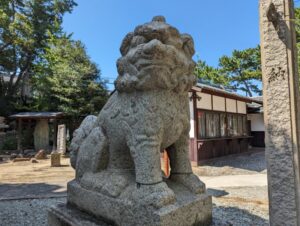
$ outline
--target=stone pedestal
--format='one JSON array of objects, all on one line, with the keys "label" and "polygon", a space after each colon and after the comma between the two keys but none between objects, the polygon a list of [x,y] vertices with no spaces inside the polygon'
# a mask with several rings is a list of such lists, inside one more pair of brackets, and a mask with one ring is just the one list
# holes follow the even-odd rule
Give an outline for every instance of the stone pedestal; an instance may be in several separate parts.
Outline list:
[{"label": "stone pedestal", "polygon": [[56,152],[52,152],[51,155],[51,167],[57,167],[61,166],[61,154],[55,151]]},{"label": "stone pedestal", "polygon": [[[171,181],[167,181],[168,186],[173,190],[176,196],[176,203],[156,209],[152,206],[142,204],[134,198],[138,188],[133,185],[126,188],[133,196],[123,196],[115,198],[101,193],[85,189],[74,180],[68,184],[68,205],[59,205],[51,209],[49,216],[49,226],[66,225],[101,225],[105,222],[110,225],[130,226],[133,225],[156,226],[207,226],[211,224],[212,220],[212,202],[211,197],[206,194],[194,195],[188,189],[181,185]],[[91,218],[81,217],[77,214],[80,209],[93,214]],[[62,209],[68,209],[62,213]],[[57,222],[61,222],[59,225]]]},{"label": "stone pedestal", "polygon": [[48,212],[48,225],[63,226],[67,226],[65,225],[72,226],[108,226],[111,224],[108,224],[92,216],[85,213],[70,205],[66,205],[65,203],[62,203],[55,206],[56,207],[51,207]]},{"label": "stone pedestal", "polygon": [[266,155],[268,175],[269,198],[270,208],[270,225],[300,225],[300,209],[299,148],[300,111],[299,110],[299,79],[297,71],[297,53],[295,43],[295,38],[293,5],[291,0],[260,0],[260,24],[261,40],[262,62],[264,107]]}]

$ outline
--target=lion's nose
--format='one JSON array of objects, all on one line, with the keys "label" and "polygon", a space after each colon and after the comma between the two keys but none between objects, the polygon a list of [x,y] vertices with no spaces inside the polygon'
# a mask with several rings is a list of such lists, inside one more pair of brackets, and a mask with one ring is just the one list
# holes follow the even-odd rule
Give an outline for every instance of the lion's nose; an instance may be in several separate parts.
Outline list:
[{"label": "lion's nose", "polygon": [[144,53],[147,54],[154,54],[161,53],[163,51],[164,47],[164,46],[161,41],[157,40],[158,39],[154,39],[152,40],[146,44],[145,43],[144,49]]}]

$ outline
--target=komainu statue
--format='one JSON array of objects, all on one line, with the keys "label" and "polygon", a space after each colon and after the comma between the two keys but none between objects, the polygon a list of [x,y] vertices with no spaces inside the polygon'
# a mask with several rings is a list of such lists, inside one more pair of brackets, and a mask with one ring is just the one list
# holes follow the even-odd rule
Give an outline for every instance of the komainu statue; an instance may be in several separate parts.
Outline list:
[{"label": "komainu statue", "polygon": [[[71,164],[76,170],[76,178],[68,184],[68,204],[94,216],[116,225],[209,225],[211,221],[211,199],[205,192],[205,185],[193,174],[189,158],[189,132],[190,128],[188,92],[196,81],[193,74],[195,63],[192,59],[194,52],[193,38],[187,34],[180,34],[178,30],[166,23],[165,18],[161,16],[155,16],[151,22],[136,27],[134,31],[127,34],[123,40],[120,48],[121,56],[117,61],[118,77],[115,82],[115,90],[98,116],[88,116],[75,132],[71,145]],[[163,177],[160,160],[160,155],[165,149],[168,153],[171,171],[169,178]]]}]

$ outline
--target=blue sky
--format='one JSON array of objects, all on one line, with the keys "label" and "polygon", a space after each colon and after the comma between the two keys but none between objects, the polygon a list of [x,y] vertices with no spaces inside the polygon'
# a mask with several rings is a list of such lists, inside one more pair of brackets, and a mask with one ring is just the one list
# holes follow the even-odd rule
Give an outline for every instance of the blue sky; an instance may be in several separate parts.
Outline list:
[{"label": "blue sky", "polygon": [[78,5],[71,14],[65,15],[63,26],[66,32],[73,33],[73,38],[81,40],[84,43],[91,58],[101,69],[103,78],[109,78],[113,79],[117,77],[116,61],[120,56],[119,47],[124,36],[138,25],[150,21],[154,15],[164,15],[168,23],[178,28],[180,32],[191,34],[194,39],[196,53],[194,58],[199,58],[206,61],[210,65],[217,66],[219,58],[223,55],[230,55],[233,49],[242,49],[254,47],[259,43],[259,31],[258,0],[179,0],[100,0],[77,0]]}]

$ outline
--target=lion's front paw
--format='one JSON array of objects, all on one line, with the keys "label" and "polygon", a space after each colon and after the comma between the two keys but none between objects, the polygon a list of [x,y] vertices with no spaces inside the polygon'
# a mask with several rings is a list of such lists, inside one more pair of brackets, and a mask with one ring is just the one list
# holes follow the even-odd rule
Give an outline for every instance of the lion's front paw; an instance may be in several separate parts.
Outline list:
[{"label": "lion's front paw", "polygon": [[180,183],[196,194],[200,194],[205,192],[205,185],[195,174],[191,173],[189,174],[171,174],[170,179],[173,181]]},{"label": "lion's front paw", "polygon": [[165,182],[160,182],[160,183],[152,185],[138,185],[137,192],[137,198],[141,201],[148,205],[154,206],[156,208],[160,208],[174,203],[176,200],[174,192],[169,188]]}]

